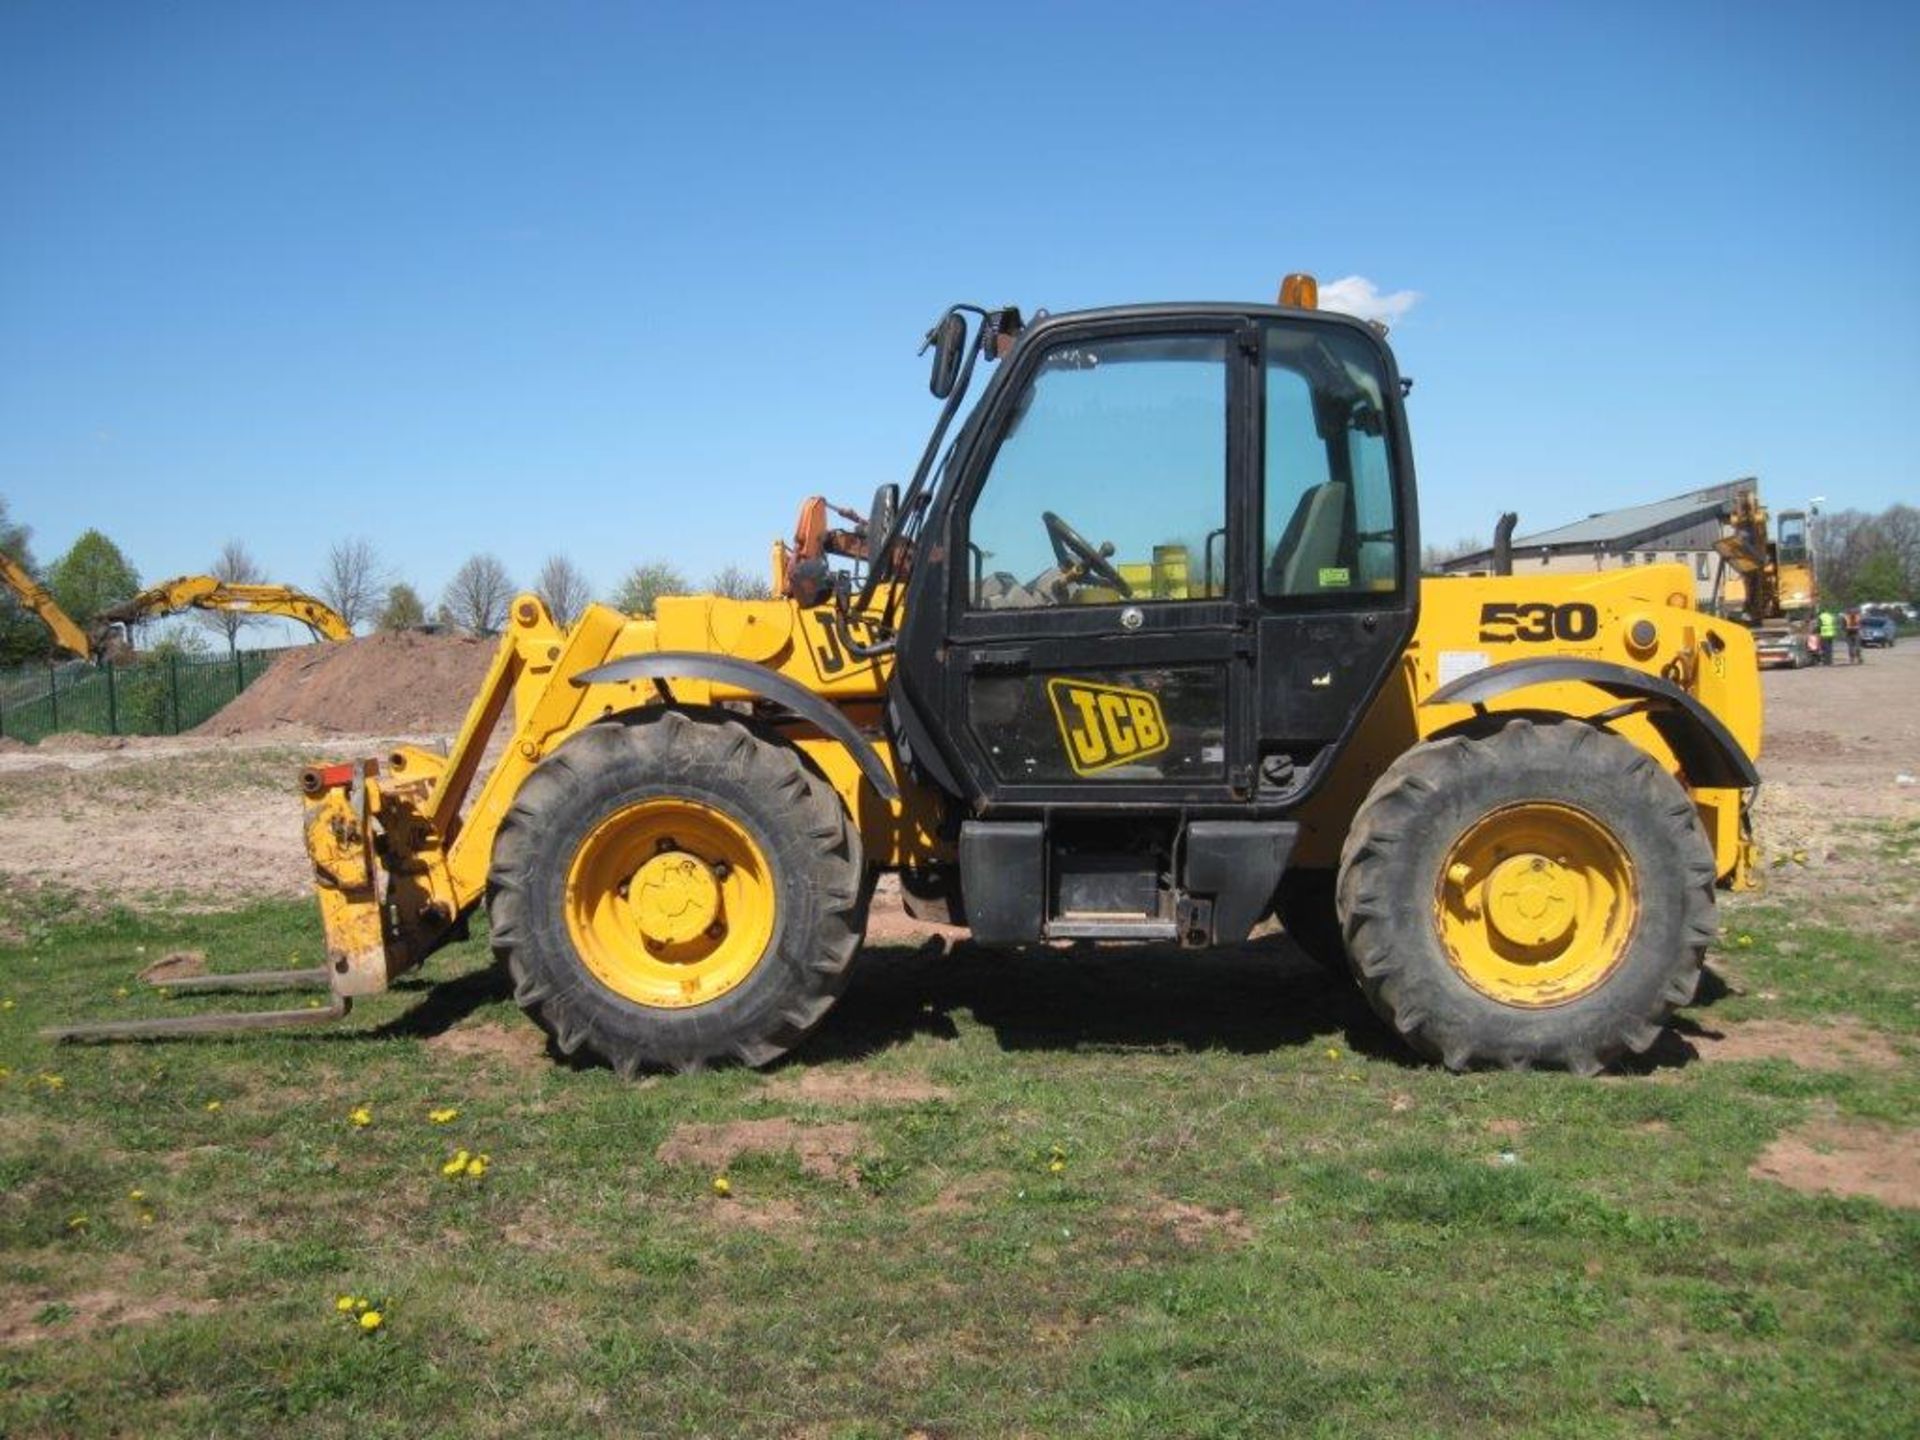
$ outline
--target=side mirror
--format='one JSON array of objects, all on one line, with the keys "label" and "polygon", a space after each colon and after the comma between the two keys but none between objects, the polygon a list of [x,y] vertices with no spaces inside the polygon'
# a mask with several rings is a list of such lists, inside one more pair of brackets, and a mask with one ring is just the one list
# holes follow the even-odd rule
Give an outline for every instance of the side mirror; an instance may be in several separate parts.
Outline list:
[{"label": "side mirror", "polygon": [[929,338],[934,350],[929,386],[933,397],[944,400],[953,392],[962,360],[967,334],[966,322],[958,313],[949,311],[935,327]]},{"label": "side mirror", "polygon": [[887,483],[878,487],[874,495],[865,529],[865,539],[869,561],[875,557],[894,527],[898,510],[899,490],[897,484]]}]

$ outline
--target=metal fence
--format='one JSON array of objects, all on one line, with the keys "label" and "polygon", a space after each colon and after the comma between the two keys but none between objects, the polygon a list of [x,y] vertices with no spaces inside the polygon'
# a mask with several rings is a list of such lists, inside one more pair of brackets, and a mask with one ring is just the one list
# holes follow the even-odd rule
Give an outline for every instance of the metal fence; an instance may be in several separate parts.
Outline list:
[{"label": "metal fence", "polygon": [[25,665],[0,672],[0,735],[32,742],[58,731],[78,731],[108,735],[177,734],[204,722],[259,677],[284,650],[264,649],[210,657],[165,653],[118,662]]}]

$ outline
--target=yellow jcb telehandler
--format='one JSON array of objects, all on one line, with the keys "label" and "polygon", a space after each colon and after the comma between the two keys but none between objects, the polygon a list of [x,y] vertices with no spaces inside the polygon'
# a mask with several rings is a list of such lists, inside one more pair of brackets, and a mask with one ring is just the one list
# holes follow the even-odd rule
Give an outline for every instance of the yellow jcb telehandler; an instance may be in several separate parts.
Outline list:
[{"label": "yellow jcb telehandler", "polygon": [[[518,1001],[563,1052],[634,1072],[775,1060],[822,1022],[847,980],[877,876],[893,872],[913,913],[959,923],[994,947],[1067,940],[1154,946],[1142,963],[1179,965],[1179,950],[1237,943],[1274,910],[1307,948],[1351,971],[1378,1012],[1414,1049],[1451,1067],[1545,1065],[1588,1073],[1649,1045],[1693,989],[1715,927],[1715,888],[1745,878],[1761,719],[1753,643],[1744,627],[1699,612],[1685,567],[1422,580],[1404,381],[1375,326],[1318,310],[1306,276],[1289,278],[1278,305],[1161,305],[1023,318],[1012,308],[951,307],[928,335],[939,420],[907,486],[882,486],[868,515],[837,531],[816,499],[773,559],[778,599],[664,598],[650,620],[592,606],[569,628],[523,595],[450,754],[411,748],[305,771],[306,833],[325,932],[330,1009],[247,1016],[248,1024],[327,1018],[421,963],[483,907]],[[981,361],[998,367],[950,445],[945,440]],[[154,1034],[229,1023],[202,1017],[81,1032]],[[504,721],[506,748],[483,777],[482,749]]]}]

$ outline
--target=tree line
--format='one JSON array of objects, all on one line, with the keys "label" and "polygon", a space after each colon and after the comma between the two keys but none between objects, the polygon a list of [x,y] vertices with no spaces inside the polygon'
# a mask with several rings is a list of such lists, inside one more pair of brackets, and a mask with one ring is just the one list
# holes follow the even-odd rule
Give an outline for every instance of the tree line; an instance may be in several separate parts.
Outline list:
[{"label": "tree line", "polygon": [[1914,603],[1920,600],[1920,508],[1896,503],[1875,516],[1856,509],[1819,513],[1812,521],[1814,560],[1822,602],[1847,607],[1876,602]]},{"label": "tree line", "polygon": [[[330,545],[311,591],[358,631],[394,632],[428,627],[483,636],[495,635],[503,628],[512,598],[521,591],[505,564],[491,552],[471,555],[454,571],[430,612],[426,598],[364,537],[350,537]],[[0,495],[0,548],[47,587],[63,610],[85,629],[103,612],[132,598],[142,587],[141,575],[122,549],[103,532],[89,528],[60,556],[43,566],[34,557],[30,527],[12,521],[6,497]],[[739,566],[724,566],[699,587],[669,561],[649,561],[636,565],[605,598],[606,603],[629,614],[650,617],[660,596],[710,592],[736,599],[769,599],[772,590],[763,579]],[[562,624],[571,624],[596,595],[589,579],[570,558],[556,553],[544,562],[530,587]],[[0,666],[47,658],[53,654],[52,636],[45,624],[9,592],[0,587]],[[241,612],[193,612],[204,634],[178,629],[167,644],[188,652],[206,648],[206,639],[216,635],[233,651],[243,632],[264,618]],[[229,583],[268,583],[269,578],[241,540],[228,540],[204,572]]]}]

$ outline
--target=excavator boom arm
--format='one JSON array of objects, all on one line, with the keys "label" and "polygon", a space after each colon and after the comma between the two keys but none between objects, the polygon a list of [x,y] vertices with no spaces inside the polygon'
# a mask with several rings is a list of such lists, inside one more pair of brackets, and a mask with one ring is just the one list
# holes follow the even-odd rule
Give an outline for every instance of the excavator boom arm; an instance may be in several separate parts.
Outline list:
[{"label": "excavator boom arm", "polygon": [[176,578],[150,588],[100,615],[101,626],[131,625],[190,609],[282,616],[298,620],[327,640],[350,639],[353,627],[326,603],[289,586],[222,581],[212,576],[188,576]]},{"label": "excavator boom arm", "polygon": [[91,658],[92,648],[86,631],[63,610],[50,592],[29,572],[11,557],[0,551],[0,580],[25,605],[36,613],[51,630],[58,645],[80,659]]}]

